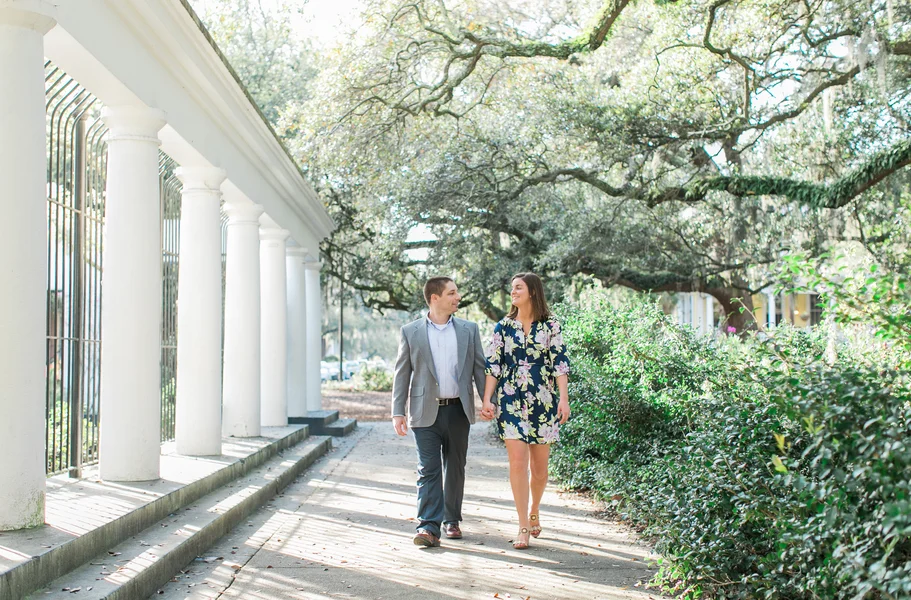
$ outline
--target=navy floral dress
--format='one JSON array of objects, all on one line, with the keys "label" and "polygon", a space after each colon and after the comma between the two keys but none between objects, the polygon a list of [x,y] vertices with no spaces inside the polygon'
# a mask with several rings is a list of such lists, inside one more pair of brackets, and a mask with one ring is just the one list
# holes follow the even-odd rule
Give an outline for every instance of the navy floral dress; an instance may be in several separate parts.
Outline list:
[{"label": "navy floral dress", "polygon": [[533,322],[527,337],[520,321],[507,317],[496,324],[492,340],[487,350],[486,373],[498,379],[493,401],[498,431],[502,440],[513,439],[532,444],[548,444],[559,440],[557,412],[559,394],[556,384],[556,377],[571,372],[559,323],[553,319]]}]

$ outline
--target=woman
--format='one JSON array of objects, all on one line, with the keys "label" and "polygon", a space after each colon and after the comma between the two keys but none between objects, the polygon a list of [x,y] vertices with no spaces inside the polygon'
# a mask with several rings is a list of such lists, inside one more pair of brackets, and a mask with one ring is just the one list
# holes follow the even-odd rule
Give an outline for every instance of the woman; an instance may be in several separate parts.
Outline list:
[{"label": "woman", "polygon": [[[539,507],[547,481],[550,444],[558,440],[558,425],[566,422],[570,415],[567,387],[569,365],[559,323],[552,317],[546,301],[541,279],[533,273],[519,273],[512,278],[512,306],[508,315],[495,326],[493,338],[487,352],[486,382],[481,417],[486,420],[496,417],[497,429],[506,446],[510,469],[510,482],[519,519],[519,533],[513,543],[515,549],[529,548],[529,536],[538,537],[542,530],[539,517]],[[559,402],[554,396],[559,389]]]}]

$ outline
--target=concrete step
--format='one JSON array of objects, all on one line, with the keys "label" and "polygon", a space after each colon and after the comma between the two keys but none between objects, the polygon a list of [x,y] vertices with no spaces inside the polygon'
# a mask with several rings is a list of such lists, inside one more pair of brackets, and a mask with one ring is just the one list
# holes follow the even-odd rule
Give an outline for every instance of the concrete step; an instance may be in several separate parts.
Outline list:
[{"label": "concrete step", "polygon": [[289,424],[306,424],[310,426],[312,432],[315,427],[324,427],[338,420],[339,418],[339,411],[335,410],[319,410],[317,411],[309,411],[306,416],[298,417],[288,417]]},{"label": "concrete step", "polygon": [[33,593],[29,598],[65,598],[131,600],[150,596],[240,522],[271,499],[332,447],[331,437],[320,436],[311,438],[264,463],[245,476],[201,498],[196,502],[166,517],[122,543],[109,547],[82,566],[53,581],[43,589]]},{"label": "concrete step", "polygon": [[305,424],[309,426],[312,434],[317,435],[343,436],[352,432],[357,424],[355,419],[339,419],[339,411],[335,410],[309,411],[306,416],[300,417],[289,417],[289,424]]},{"label": "concrete step", "polygon": [[356,419],[339,419],[331,424],[322,428],[322,435],[326,435],[338,437],[347,435],[354,431],[357,426],[357,422]]},{"label": "concrete step", "polygon": [[148,482],[105,482],[98,477],[97,466],[87,467],[85,476],[80,480],[58,475],[47,480],[46,525],[38,528],[0,533],[0,600],[19,600],[83,564],[88,557],[96,556],[216,490],[247,474],[281,452],[307,439],[310,433],[308,426],[297,425],[283,428],[263,428],[262,438],[224,438],[222,456],[196,457],[177,455],[173,442],[163,445],[161,464],[161,479]]}]

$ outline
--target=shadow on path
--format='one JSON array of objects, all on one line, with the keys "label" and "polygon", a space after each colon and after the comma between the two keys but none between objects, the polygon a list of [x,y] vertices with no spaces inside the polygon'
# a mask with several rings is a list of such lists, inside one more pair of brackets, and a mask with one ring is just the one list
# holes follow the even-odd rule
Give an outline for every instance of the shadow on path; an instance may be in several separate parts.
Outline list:
[{"label": "shadow on path", "polygon": [[510,541],[518,529],[508,483],[505,449],[490,437],[486,423],[471,428],[462,540],[443,540],[442,548],[420,549],[412,545],[415,507],[415,451],[412,437],[397,438],[388,422],[364,424],[350,436],[336,440],[337,448],[266,506],[225,537],[153,598],[180,599],[318,599],[341,598],[405,600],[446,598],[465,599],[642,599],[659,597],[643,588],[650,576],[649,551],[627,527],[596,518],[598,506],[576,496],[547,489],[541,511],[544,534],[526,551],[513,550]]}]

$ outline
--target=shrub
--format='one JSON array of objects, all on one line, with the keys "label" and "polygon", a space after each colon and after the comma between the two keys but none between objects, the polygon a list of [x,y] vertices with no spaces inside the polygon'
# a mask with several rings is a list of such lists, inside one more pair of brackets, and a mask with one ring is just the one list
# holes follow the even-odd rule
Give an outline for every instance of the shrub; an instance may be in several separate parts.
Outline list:
[{"label": "shrub", "polygon": [[353,381],[355,389],[361,391],[370,391],[387,392],[392,390],[393,382],[393,376],[389,371],[382,369],[365,367],[354,376]]},{"label": "shrub", "polygon": [[827,339],[823,332],[778,328],[773,337],[710,339],[676,325],[655,306],[641,300],[617,311],[602,301],[585,307],[560,307],[560,315],[574,367],[570,390],[574,417],[564,426],[551,462],[554,475],[569,487],[591,489],[652,536],[663,559],[655,582],[686,597],[811,599],[820,598],[911,598],[911,492],[908,481],[911,470],[911,386],[906,372],[873,364],[881,353],[843,347],[832,365],[824,361]]}]

